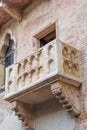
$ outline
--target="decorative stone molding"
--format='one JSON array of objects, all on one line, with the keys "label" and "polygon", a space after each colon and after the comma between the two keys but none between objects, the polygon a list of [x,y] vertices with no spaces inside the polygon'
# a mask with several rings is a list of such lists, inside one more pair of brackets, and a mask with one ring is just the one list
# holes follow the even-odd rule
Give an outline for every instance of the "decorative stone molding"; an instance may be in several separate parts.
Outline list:
[{"label": "decorative stone molding", "polygon": [[12,32],[9,28],[5,27],[7,28],[2,28],[0,36],[1,40],[1,44],[0,49],[1,55],[4,57],[7,47],[8,49],[10,39],[13,39],[14,40],[12,33]]},{"label": "decorative stone molding", "polygon": [[34,106],[32,105],[28,105],[30,104],[22,103],[17,101],[13,101],[15,102],[12,102],[11,106],[12,104],[12,110],[15,111],[15,112],[19,119],[20,120],[23,122],[24,126],[30,130],[34,130],[35,128],[34,114]]},{"label": "decorative stone molding", "polygon": [[65,108],[68,113],[69,111],[72,115],[76,116],[80,115],[81,111],[80,109],[79,94],[79,88],[76,87],[59,81],[57,82],[56,82],[51,85],[51,89],[52,93],[59,101],[59,103],[61,103],[64,108]]},{"label": "decorative stone molding", "polygon": [[[57,42],[59,43],[58,48],[58,52],[59,58],[58,56],[59,65],[58,63],[59,74],[63,76],[62,77],[60,76],[61,77],[60,80],[66,82],[70,83],[71,84],[76,82],[72,82],[72,81],[70,82],[71,81],[66,79],[73,79],[74,81],[78,81],[80,83],[82,82],[81,77],[82,77],[81,73],[80,58],[80,54],[79,50],[76,49],[71,46],[68,46],[70,45],[64,43],[61,41]],[[79,87],[80,85],[81,84],[77,85],[76,84],[74,85]]]},{"label": "decorative stone molding", "polygon": [[10,38],[13,39],[12,31],[7,27],[2,27],[1,30],[2,39],[4,40],[7,34],[10,34]]},{"label": "decorative stone molding", "polygon": [[[10,39],[11,40],[13,40],[14,44],[13,50],[14,52],[14,62],[17,57],[16,48],[16,40],[14,35],[12,31],[13,30],[11,30],[7,27],[3,27],[1,30],[0,37],[1,41],[0,50],[0,56],[4,58],[3,59],[5,59],[5,53],[7,49],[9,46]],[[4,60],[3,61],[4,64]]]},{"label": "decorative stone molding", "polygon": [[2,1],[0,3],[0,8],[1,8],[5,11],[13,18],[20,21],[22,20],[22,14],[20,10],[18,9],[20,8],[15,7],[12,5],[8,3],[6,3]]}]

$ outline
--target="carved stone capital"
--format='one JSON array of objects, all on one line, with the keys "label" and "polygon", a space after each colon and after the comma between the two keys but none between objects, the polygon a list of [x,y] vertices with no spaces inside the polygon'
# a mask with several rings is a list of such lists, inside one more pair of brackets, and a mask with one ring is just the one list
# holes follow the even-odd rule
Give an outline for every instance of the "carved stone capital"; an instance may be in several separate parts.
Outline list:
[{"label": "carved stone capital", "polygon": [[75,116],[76,116],[80,115],[80,111],[81,113],[80,109],[79,94],[79,88],[76,87],[59,81],[54,83],[51,85],[51,90],[53,95],[57,98],[58,98],[60,104],[61,103],[64,108],[65,108],[67,112],[69,112]]},{"label": "carved stone capital", "polygon": [[14,113],[18,116],[19,120],[21,120],[23,122],[24,126],[30,130],[34,130],[35,128],[34,114],[34,106],[32,105],[28,105],[30,104],[22,103],[17,101],[13,101],[15,102],[12,102],[12,110],[16,112]]}]

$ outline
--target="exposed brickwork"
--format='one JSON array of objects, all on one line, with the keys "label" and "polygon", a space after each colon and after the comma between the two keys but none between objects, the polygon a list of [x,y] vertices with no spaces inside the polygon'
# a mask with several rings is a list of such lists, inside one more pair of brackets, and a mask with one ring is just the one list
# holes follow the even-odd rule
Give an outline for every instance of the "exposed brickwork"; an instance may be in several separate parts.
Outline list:
[{"label": "exposed brickwork", "polygon": [[81,104],[81,115],[79,116],[80,117],[75,120],[76,121],[76,125],[75,130],[87,130],[87,86],[86,88],[87,84],[87,81],[84,81],[83,85],[82,85],[80,98]]}]

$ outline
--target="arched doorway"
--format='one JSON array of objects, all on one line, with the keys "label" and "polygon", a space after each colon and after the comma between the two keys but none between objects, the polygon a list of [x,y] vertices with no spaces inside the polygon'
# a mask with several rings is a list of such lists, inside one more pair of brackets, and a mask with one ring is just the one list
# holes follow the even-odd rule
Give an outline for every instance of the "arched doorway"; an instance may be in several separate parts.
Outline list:
[{"label": "arched doorway", "polygon": [[13,50],[14,46],[14,40],[11,39],[11,35],[10,34],[6,34],[4,38],[4,43],[3,41],[4,44],[2,46],[0,51],[0,55],[3,59],[3,60],[0,65],[0,78],[1,76],[0,81],[0,87],[4,86],[5,85],[6,73],[6,68],[14,63],[14,48]]}]

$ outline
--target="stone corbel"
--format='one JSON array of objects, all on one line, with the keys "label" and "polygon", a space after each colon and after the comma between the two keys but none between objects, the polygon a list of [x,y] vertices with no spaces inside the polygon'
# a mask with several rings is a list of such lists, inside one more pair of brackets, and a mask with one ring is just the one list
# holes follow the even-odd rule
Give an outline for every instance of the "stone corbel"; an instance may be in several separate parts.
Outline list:
[{"label": "stone corbel", "polygon": [[52,94],[59,100],[59,104],[60,102],[65,109],[66,109],[66,111],[75,116],[81,115],[80,114],[81,112],[79,98],[79,88],[76,87],[59,81],[57,82],[52,84],[51,87]]},{"label": "stone corbel", "polygon": [[19,21],[23,20],[22,19],[22,14],[20,9],[16,7],[15,7],[12,5],[8,3],[6,3],[2,1],[0,3],[0,8],[1,8],[13,18]]},{"label": "stone corbel", "polygon": [[28,105],[30,104],[22,103],[17,101],[13,101],[15,102],[12,102],[12,110],[16,112],[14,113],[18,116],[19,120],[20,120],[24,123],[23,124],[25,127],[26,128],[30,130],[34,130],[35,128],[34,114],[34,106],[32,105]]}]

